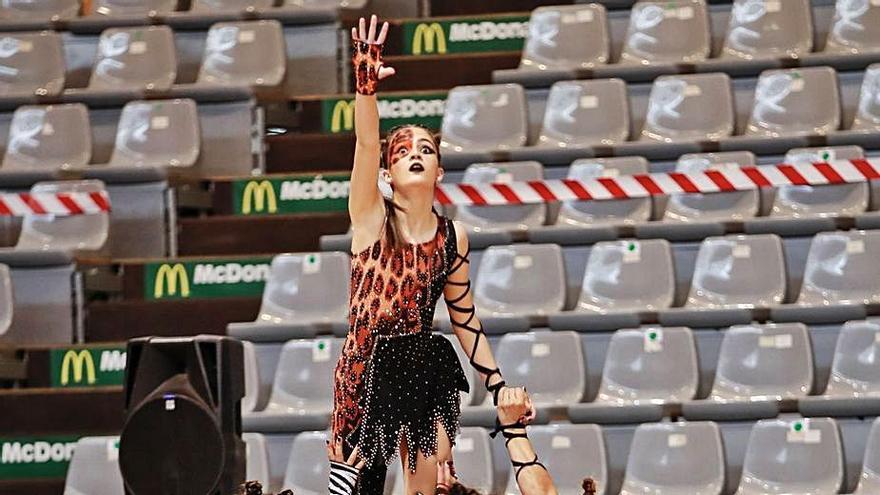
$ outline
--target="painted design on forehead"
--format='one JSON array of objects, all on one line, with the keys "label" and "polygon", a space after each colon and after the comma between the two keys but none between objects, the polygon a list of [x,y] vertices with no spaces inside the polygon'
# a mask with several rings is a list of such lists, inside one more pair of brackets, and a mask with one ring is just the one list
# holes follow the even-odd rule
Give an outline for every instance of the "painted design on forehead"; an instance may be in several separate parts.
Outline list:
[{"label": "painted design on forehead", "polygon": [[389,168],[400,160],[402,156],[398,154],[400,149],[406,149],[408,154],[412,149],[414,145],[414,133],[412,128],[405,128],[396,132],[391,136],[387,146],[387,151],[386,162]]}]

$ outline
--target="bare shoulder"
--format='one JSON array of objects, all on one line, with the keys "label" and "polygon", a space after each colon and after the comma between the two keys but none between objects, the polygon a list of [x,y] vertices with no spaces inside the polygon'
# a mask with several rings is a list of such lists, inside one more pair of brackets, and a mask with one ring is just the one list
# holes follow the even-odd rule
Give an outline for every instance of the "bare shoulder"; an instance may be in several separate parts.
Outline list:
[{"label": "bare shoulder", "polygon": [[469,241],[467,231],[468,229],[461,222],[457,221],[453,221],[454,230],[456,235],[457,247],[458,252],[463,254],[467,252],[469,244]]}]

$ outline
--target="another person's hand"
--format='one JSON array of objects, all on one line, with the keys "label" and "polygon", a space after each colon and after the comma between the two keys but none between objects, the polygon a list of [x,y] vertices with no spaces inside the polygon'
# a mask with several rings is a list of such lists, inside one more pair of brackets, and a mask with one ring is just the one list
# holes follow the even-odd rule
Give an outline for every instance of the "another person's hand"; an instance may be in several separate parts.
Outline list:
[{"label": "another person's hand", "polygon": [[498,404],[497,408],[498,412],[498,418],[502,426],[519,423],[528,424],[534,420],[536,415],[536,410],[524,388],[520,387],[504,387],[499,391]]},{"label": "another person's hand", "polygon": [[378,81],[394,75],[396,71],[392,68],[384,66],[382,53],[389,26],[386,21],[377,33],[378,16],[372,15],[370,19],[370,24],[368,29],[364,18],[359,19],[358,26],[352,28],[351,34],[353,49],[352,61],[355,75],[356,89],[358,93],[370,95],[375,94]]},{"label": "another person's hand", "polygon": [[345,458],[341,439],[337,439],[332,443],[327,441],[327,450],[329,461],[347,465],[354,468],[359,471],[365,466],[365,461],[359,458],[359,447],[355,447],[347,459]]}]

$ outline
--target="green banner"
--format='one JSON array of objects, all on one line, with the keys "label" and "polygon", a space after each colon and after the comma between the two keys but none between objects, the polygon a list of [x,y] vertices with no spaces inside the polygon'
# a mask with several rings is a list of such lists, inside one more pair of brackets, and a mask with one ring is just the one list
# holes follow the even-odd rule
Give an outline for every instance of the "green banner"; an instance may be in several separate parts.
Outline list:
[{"label": "green banner", "polygon": [[350,174],[327,174],[310,176],[267,177],[237,180],[232,183],[233,209],[236,215],[275,214],[289,214],[319,212],[334,212],[347,211],[350,182]]},{"label": "green banner", "polygon": [[[413,123],[423,125],[431,129],[440,130],[447,96],[446,92],[439,93],[403,95],[380,95],[377,100],[380,119],[380,131],[385,132],[398,125]],[[321,101],[322,125],[323,132],[330,133],[352,132],[354,128],[354,98],[329,98]]]},{"label": "green banner", "polygon": [[51,386],[64,388],[75,387],[89,387],[123,385],[126,360],[126,348],[122,346],[96,346],[87,348],[77,347],[54,349],[50,350],[50,370]]},{"label": "green banner", "polygon": [[433,55],[504,51],[521,51],[528,32],[529,15],[516,15],[512,16],[501,16],[408,21],[403,24],[403,38],[404,55]]},{"label": "green banner", "polygon": [[233,297],[260,297],[269,274],[271,257],[257,258],[220,260],[185,261],[162,263],[149,263],[144,265],[144,298],[148,300],[175,299],[203,299]]},{"label": "green banner", "polygon": [[36,436],[0,438],[0,480],[47,478],[64,478],[77,441],[79,436]]}]

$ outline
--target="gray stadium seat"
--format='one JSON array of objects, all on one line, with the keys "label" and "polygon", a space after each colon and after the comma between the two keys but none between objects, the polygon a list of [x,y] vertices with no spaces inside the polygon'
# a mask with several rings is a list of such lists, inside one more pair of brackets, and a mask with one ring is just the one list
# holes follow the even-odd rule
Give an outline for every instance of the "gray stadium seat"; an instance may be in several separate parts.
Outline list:
[{"label": "gray stadium seat", "polygon": [[119,450],[119,436],[106,436],[104,437],[82,437],[77,441],[68,469],[65,481],[64,495],[124,495],[124,490],[122,477],[118,462]]},{"label": "gray stadium seat", "polygon": [[538,142],[539,146],[558,147],[562,148],[569,147],[601,145],[613,145],[626,141],[630,132],[630,122],[629,107],[626,84],[620,78],[588,81],[561,81],[553,84],[550,90]]},{"label": "gray stadium seat", "polygon": [[[529,437],[542,462],[548,469],[560,494],[568,495],[582,493],[583,478],[590,477],[596,481],[597,494],[608,494],[609,472],[604,436],[599,425],[576,425],[560,423],[546,426],[534,426],[529,429]],[[504,495],[520,495],[512,469]],[[578,462],[571,462],[574,458]]]},{"label": "gray stadium seat", "polygon": [[191,11],[196,12],[231,12],[244,11],[252,9],[266,9],[270,8],[275,4],[274,0],[193,0]]},{"label": "gray stadium seat", "polygon": [[[651,213],[651,198],[635,198],[629,199],[602,201],[566,201],[561,204],[556,224],[580,227],[587,227],[599,225],[620,224],[629,225],[649,220]],[[588,180],[606,177],[613,178],[624,175],[647,174],[649,165],[645,158],[636,156],[595,159],[579,159],[572,163],[567,175],[568,179]]]},{"label": "gray stadium seat", "polygon": [[49,344],[70,345],[74,339],[73,317],[75,293],[71,282],[75,272],[75,268],[72,254],[58,251],[47,252],[19,251],[7,248],[0,248],[0,262],[9,266],[14,293],[14,308],[11,327],[4,333],[0,335],[0,341],[13,345],[30,344],[45,345]]},{"label": "gray stadium seat", "polygon": [[357,10],[364,8],[368,0],[286,0],[282,3],[286,6],[298,7],[317,8],[341,8]]},{"label": "gray stadium seat", "polygon": [[782,303],[786,290],[786,273],[781,239],[773,234],[759,235],[732,235],[708,238],[702,242],[696,260],[688,298],[683,308],[673,308],[659,313],[659,321],[664,325],[672,326],[713,327],[752,322],[752,308],[768,308]]},{"label": "gray stadium seat", "polygon": [[145,1],[121,0],[96,0],[92,5],[92,15],[109,16],[153,16],[157,14],[166,14],[174,11],[177,6],[177,0],[149,0]]},{"label": "gray stadium seat", "polygon": [[[531,227],[541,226],[545,223],[547,212],[547,204],[490,206],[459,206],[456,211],[455,219],[467,225],[476,231],[511,230],[525,230]],[[534,181],[543,179],[543,168],[542,163],[535,161],[527,162],[482,163],[469,165],[461,182],[466,184],[507,183],[514,181]]]},{"label": "gray stadium seat", "polygon": [[61,36],[57,33],[50,31],[33,33],[3,33],[0,38],[0,95],[7,97],[26,96],[54,96],[60,94],[64,88],[65,76],[65,67]]},{"label": "gray stadium seat", "polygon": [[330,437],[330,433],[319,431],[311,431],[298,434],[293,441],[284,477],[283,486],[294,491],[298,495],[327,495],[329,472],[329,464],[325,442]]},{"label": "gray stadium seat", "polygon": [[[703,193],[677,194],[670,196],[664,212],[664,221],[685,222],[742,220],[757,215],[759,207],[759,190],[737,192],[701,194]],[[755,156],[750,152],[723,152],[719,153],[691,154],[681,156],[676,165],[676,172],[687,173],[703,172],[707,170],[724,170],[755,165]]]},{"label": "gray stadium seat", "polygon": [[484,252],[477,270],[474,288],[474,301],[480,318],[489,332],[491,317],[524,316],[550,314],[561,310],[565,300],[565,273],[561,249],[558,245],[544,244],[517,244],[506,246],[492,246]]},{"label": "gray stadium seat", "polygon": [[5,334],[10,327],[12,322],[14,307],[12,282],[8,265],[0,263],[0,335]]},{"label": "gray stadium seat", "polygon": [[[595,244],[591,249],[584,273],[581,291],[575,311],[604,314],[609,313],[633,313],[665,309],[673,305],[675,278],[671,249],[668,242],[661,239],[651,240],[628,240],[601,242]],[[651,279],[650,285],[643,282],[647,279]],[[582,328],[590,328],[589,324]]]},{"label": "gray stadium seat", "polygon": [[678,423],[659,423],[639,425],[634,434],[630,448],[624,481],[620,495],[654,494],[661,495],[721,495],[724,486],[725,474],[725,456],[720,431],[717,425],[711,422],[682,422]]},{"label": "gray stadium seat", "polygon": [[875,319],[856,321],[849,321],[842,326],[838,335],[829,378],[823,395],[803,398],[799,400],[799,411],[806,416],[866,416],[880,413],[880,369],[877,365],[878,336],[880,332],[880,320]]},{"label": "gray stadium seat", "polygon": [[284,38],[281,24],[276,20],[258,20],[260,21],[223,22],[212,25],[208,33],[205,50],[197,80],[201,84],[212,84],[274,87],[282,83],[286,74],[287,58]]},{"label": "gray stadium seat", "polygon": [[282,348],[273,382],[269,403],[262,412],[243,415],[243,427],[245,431],[268,432],[279,432],[304,431],[322,429],[328,427],[333,404],[333,373],[343,345],[342,339],[317,339],[313,340],[290,340]]},{"label": "gray stadium seat", "polygon": [[798,304],[813,306],[824,306],[836,304],[866,304],[872,302],[880,302],[880,266],[877,262],[880,257],[880,231],[821,232],[813,238],[808,255]]},{"label": "gray stadium seat", "polygon": [[130,28],[110,28],[101,33],[98,45],[98,53],[89,84],[89,89],[136,90],[148,90],[165,91],[171,88],[176,78],[177,66],[175,43],[172,31],[168,26],[149,26]]},{"label": "gray stadium seat", "polygon": [[346,253],[334,252],[312,253],[282,254],[273,258],[269,276],[265,286],[259,315],[255,322],[231,323],[228,328],[229,334],[246,340],[283,342],[292,338],[311,337],[322,331],[329,331],[344,336],[348,329],[348,310],[350,259]]},{"label": "gray stadium seat", "polygon": [[835,12],[828,34],[825,47],[825,52],[838,53],[853,53],[874,52],[880,50],[880,5],[870,0],[837,0]]},{"label": "gray stadium seat", "polygon": [[710,55],[711,36],[707,9],[704,0],[643,1],[638,2],[632,7],[629,26],[627,31],[621,56],[621,63],[636,63],[640,64],[694,62],[704,60]]},{"label": "gray stadium seat", "polygon": [[785,267],[781,239],[774,235],[758,235],[754,236],[732,235],[707,239],[701,244],[696,261],[692,283],[686,306],[700,308],[759,307],[767,307],[781,303],[785,293],[786,283]]},{"label": "gray stadium seat", "polygon": [[841,122],[838,82],[834,69],[826,67],[807,68],[764,71],[760,76],[756,87],[754,104],[746,129],[746,135],[771,137],[819,134],[823,135],[838,129]]},{"label": "gray stadium seat", "polygon": [[[20,235],[15,249],[39,251],[52,250],[83,251],[97,251],[103,247],[109,236],[109,213],[104,213],[66,216],[42,215],[31,215],[24,218]],[[76,181],[40,182],[31,187],[30,193],[88,193],[105,191],[105,187],[102,182],[94,180]]]},{"label": "gray stadium seat", "polygon": [[464,485],[481,493],[491,493],[496,483],[493,462],[493,454],[491,442],[487,431],[483,428],[469,427],[463,427],[460,432],[453,449],[453,456],[458,477]]},{"label": "gray stadium seat", "polygon": [[448,93],[446,107],[443,118],[441,147],[446,151],[457,152],[485,151],[495,149],[507,149],[525,145],[527,137],[527,113],[524,90],[519,84],[504,84],[502,85],[460,86],[453,89]]},{"label": "gray stadium seat", "polygon": [[[662,76],[656,79],[651,89],[645,123],[641,133],[641,139],[665,142],[693,141],[717,141],[733,134],[735,116],[729,76],[722,73],[673,76]],[[713,111],[706,111],[709,107]]]},{"label": "gray stadium seat", "polygon": [[683,404],[684,416],[690,419],[742,419],[766,417],[775,417],[778,412],[776,400],[803,398],[812,390],[814,376],[811,343],[806,327],[799,323],[770,324],[734,326],[726,330],[722,341],[712,390],[707,400],[694,401]]},{"label": "gray stadium seat", "polygon": [[607,354],[596,401],[620,405],[679,403],[693,399],[698,385],[697,353],[692,332],[686,327],[647,327],[643,328],[619,330],[612,335]]},{"label": "gray stadium seat", "polygon": [[770,57],[798,57],[810,52],[813,46],[813,37],[812,14],[809,0],[735,0],[723,48],[723,55],[748,59]]},{"label": "gray stadium seat", "polygon": [[610,41],[606,10],[602,4],[539,7],[532,11],[529,26],[529,34],[524,47],[520,65],[520,69],[560,69],[587,68],[607,63],[609,59]]},{"label": "gray stadium seat", "polygon": [[[856,184],[846,184],[811,186],[780,186],[776,192],[771,211],[771,216],[802,217],[853,216],[866,210],[869,200],[868,183],[858,183]],[[785,156],[785,162],[790,164],[824,162],[843,159],[847,160],[864,158],[863,150],[857,146],[839,146],[839,147],[791,149]]]},{"label": "gray stadium seat", "polygon": [[242,433],[242,439],[245,443],[246,451],[246,480],[259,480],[263,485],[268,485],[269,479],[269,462],[265,435],[257,433]]},{"label": "gray stadium seat", "polygon": [[[873,64],[866,69],[863,83],[861,89],[859,103],[854,122],[851,129],[861,131],[876,131],[880,130],[880,64]],[[873,9],[880,12],[880,6]]]},{"label": "gray stadium seat", "polygon": [[808,493],[814,495],[826,495],[837,494],[841,487],[844,475],[840,435],[837,424],[833,419],[827,418],[793,419],[769,419],[758,421],[750,434],[743,465],[742,477],[736,495],[753,495],[771,493]]},{"label": "gray stadium seat", "polygon": [[868,436],[867,446],[864,457],[862,469],[857,488],[854,493],[857,495],[870,495],[874,493],[880,493],[880,417],[873,421],[871,429]]},{"label": "gray stadium seat", "polygon": [[568,415],[572,422],[609,424],[652,422],[661,420],[664,416],[664,404],[677,404],[694,399],[699,381],[697,352],[691,331],[683,327],[642,327],[640,328],[619,330],[612,335],[604,359],[604,364],[596,398],[591,402],[570,405]]},{"label": "gray stadium seat", "polygon": [[495,352],[499,367],[503,370],[507,381],[526,387],[532,400],[537,407],[565,406],[581,401],[586,386],[584,380],[586,372],[579,336],[573,332],[557,332],[540,331],[518,334],[506,334],[500,339]]},{"label": "gray stadium seat", "polygon": [[876,396],[880,390],[880,369],[877,365],[878,336],[880,336],[880,319],[870,319],[861,321],[851,321],[844,324],[838,337],[833,359],[831,373],[824,395],[849,397]]},{"label": "gray stadium seat", "polygon": [[253,343],[249,341],[242,341],[243,346],[245,395],[242,399],[241,404],[241,409],[242,413],[251,413],[257,410],[260,404],[260,371],[258,366],[256,349]]},{"label": "gray stadium seat", "polygon": [[83,167],[89,163],[91,156],[91,133],[87,107],[80,103],[45,106],[24,106],[17,108],[13,115],[3,162],[3,168],[32,169],[49,169]]},{"label": "gray stadium seat", "polygon": [[117,128],[115,145],[109,163],[110,167],[189,167],[195,164],[198,158],[201,144],[199,116],[195,101],[188,99],[134,101],[126,104],[122,111]]},{"label": "gray stadium seat", "polygon": [[76,0],[6,0],[0,8],[0,20],[9,21],[52,21],[65,20],[77,17],[80,9],[80,2]]}]

